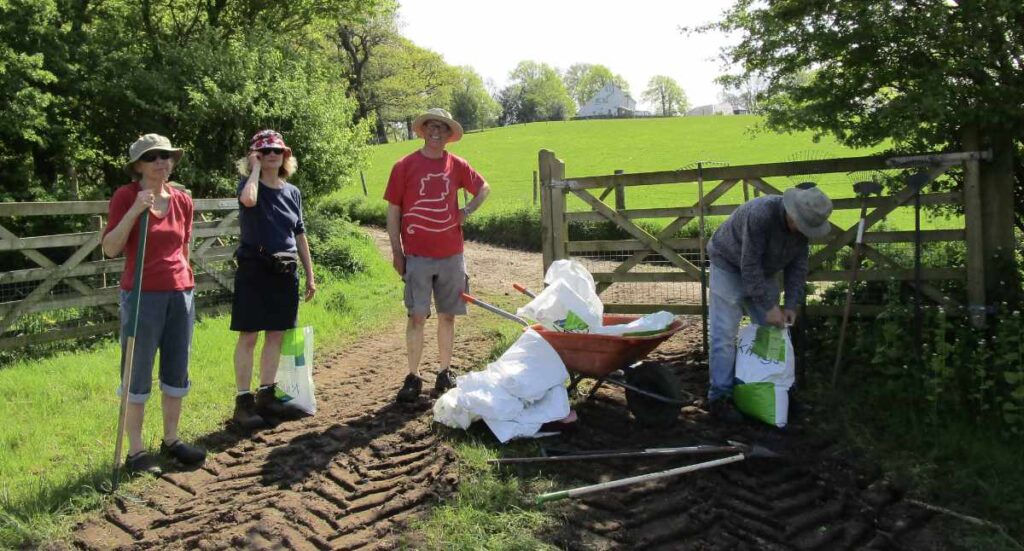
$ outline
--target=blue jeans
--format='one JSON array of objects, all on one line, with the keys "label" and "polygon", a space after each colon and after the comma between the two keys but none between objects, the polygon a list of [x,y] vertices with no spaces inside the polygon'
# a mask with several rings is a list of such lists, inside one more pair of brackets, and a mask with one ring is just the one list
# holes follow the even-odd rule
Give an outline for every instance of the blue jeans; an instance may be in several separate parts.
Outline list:
[{"label": "blue jeans", "polygon": [[[177,291],[142,291],[140,302],[128,402],[137,404],[147,402],[151,391],[155,358],[158,349],[160,353],[159,375],[161,391],[169,397],[181,398],[188,394],[190,387],[188,368],[195,313],[193,290]],[[121,370],[122,374],[126,352],[130,293],[121,289],[120,296],[120,311],[122,358]],[[117,395],[121,395],[123,382],[118,386]]]},{"label": "blue jeans", "polygon": [[[710,400],[731,396],[735,377],[736,341],[739,329],[739,325],[745,311],[750,316],[753,323],[763,325],[767,311],[745,298],[740,274],[723,269],[712,264],[710,268],[709,297],[709,334],[710,344],[709,367],[710,384],[708,396]],[[773,303],[778,304],[779,289],[773,280],[767,280],[767,295],[774,298]]]}]

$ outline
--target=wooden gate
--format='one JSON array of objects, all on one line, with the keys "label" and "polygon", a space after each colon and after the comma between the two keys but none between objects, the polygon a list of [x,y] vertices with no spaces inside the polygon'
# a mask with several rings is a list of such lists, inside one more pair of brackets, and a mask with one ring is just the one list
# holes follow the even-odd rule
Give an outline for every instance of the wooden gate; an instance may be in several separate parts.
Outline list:
[{"label": "wooden gate", "polygon": [[[565,165],[549,150],[539,152],[541,187],[544,270],[556,259],[577,258],[587,261],[609,313],[641,313],[664,310],[679,314],[701,314],[705,303],[701,281],[709,264],[704,257],[704,245],[710,234],[693,238],[677,238],[677,231],[702,216],[726,216],[739,204],[720,204],[727,193],[741,187],[743,200],[762,194],[781,194],[781,190],[766,180],[771,177],[834,174],[864,173],[908,169],[925,173],[928,183],[955,167],[965,168],[963,191],[920,194],[920,205],[963,205],[965,224],[960,229],[909,231],[867,231],[899,207],[914,203],[917,188],[907,187],[893,193],[863,200],[868,207],[862,255],[877,268],[858,272],[859,281],[896,280],[918,288],[925,297],[953,312],[970,313],[977,323],[982,322],[985,298],[980,186],[978,176],[978,162],[991,156],[986,152],[941,153],[903,157],[873,156],[711,168],[579,177],[565,177]],[[962,241],[967,243],[966,267],[928,266],[917,272],[881,249],[883,244],[914,244],[917,238],[922,243]],[[850,281],[851,272],[835,264],[836,254],[854,243],[859,229],[856,223],[847,228],[834,225],[826,238],[812,242],[808,282]],[[693,204],[626,209],[626,191],[639,186],[694,186],[700,189]],[[571,239],[570,227],[589,222],[609,222],[632,239]],[[624,284],[636,284],[651,289],[673,283],[675,291],[660,295],[654,291],[615,295],[614,288]],[[967,281],[965,297],[949,297],[935,285],[942,280]],[[834,210],[860,210],[863,199],[854,197],[833,199]],[[808,315],[833,315],[841,313],[839,307],[811,304],[805,309]],[[881,305],[859,304],[854,311],[869,314],[880,312]],[[580,209],[568,208],[571,196],[580,199]],[[641,301],[636,298],[670,296],[670,300]],[[614,191],[614,205],[604,201]],[[640,220],[661,220],[644,226]]]},{"label": "wooden gate", "polygon": [[[119,281],[124,265],[124,258],[106,259],[100,249],[101,234],[108,207],[107,200],[45,203],[0,203],[0,250],[23,257],[32,267],[0,272],[0,349],[9,349],[39,343],[116,332],[118,325]],[[238,208],[236,199],[195,199],[195,218],[191,258],[196,278],[196,300],[198,312],[207,313],[221,309],[229,302],[233,285],[233,267],[231,259],[239,229],[237,220]],[[16,219],[43,217],[77,217],[80,225],[90,227],[89,231],[57,235],[22,236],[11,231]],[[20,262],[9,257],[10,263]]]}]

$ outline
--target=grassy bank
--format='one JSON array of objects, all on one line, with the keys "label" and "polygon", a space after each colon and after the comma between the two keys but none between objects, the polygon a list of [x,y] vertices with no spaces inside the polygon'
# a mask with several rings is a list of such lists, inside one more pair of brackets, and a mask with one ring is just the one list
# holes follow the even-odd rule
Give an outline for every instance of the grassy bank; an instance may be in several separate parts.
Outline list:
[{"label": "grassy bank", "polygon": [[[76,513],[97,507],[105,498],[102,492],[109,489],[118,400],[114,393],[118,383],[119,346],[112,340],[89,351],[11,364],[0,371],[0,453],[0,548],[26,546],[66,535]],[[349,244],[353,253],[365,261],[366,270],[343,279],[318,270],[318,294],[315,300],[300,307],[300,325],[313,325],[318,350],[339,346],[386,324],[402,315],[399,282],[369,239],[352,237]],[[200,320],[195,329],[190,369],[193,387],[185,402],[180,431],[183,438],[191,440],[219,429],[233,407],[234,383],[232,356],[237,334],[228,330],[228,315]],[[158,448],[162,430],[158,391],[147,404],[144,437],[149,448]]]},{"label": "grassy bank", "polygon": [[[693,165],[697,161],[709,161],[708,166],[753,164],[870,155],[885,148],[850,149],[827,137],[815,141],[811,132],[778,134],[758,131],[761,118],[754,116],[678,117],[674,118],[545,122],[490,129],[465,135],[461,141],[450,145],[450,151],[466,158],[492,184],[493,192],[487,205],[474,217],[485,218],[534,207],[532,174],[537,168],[537,154],[540,149],[552,149],[566,164],[566,177],[610,174],[619,168],[627,173],[672,170]],[[422,146],[422,141],[413,140],[371,147],[368,168],[365,172],[367,195],[361,216],[383,212],[383,193],[393,162]],[[630,208],[689,206],[696,202],[696,184],[640,186],[626,190],[626,204]],[[815,181],[832,197],[852,197],[852,182],[871,178],[871,173],[855,173],[766,178],[768,182],[783,190],[805,180]],[[889,217],[890,225],[902,229],[913,229],[913,209],[901,208]],[[333,194],[335,199],[355,199],[364,196],[360,182]],[[955,228],[960,220],[931,217],[923,222],[925,228]],[[857,211],[836,212],[832,220],[847,227],[856,222]],[[743,200],[742,186],[736,186],[719,204],[735,204]],[[571,197],[568,207],[572,210],[582,210],[583,203]]]}]

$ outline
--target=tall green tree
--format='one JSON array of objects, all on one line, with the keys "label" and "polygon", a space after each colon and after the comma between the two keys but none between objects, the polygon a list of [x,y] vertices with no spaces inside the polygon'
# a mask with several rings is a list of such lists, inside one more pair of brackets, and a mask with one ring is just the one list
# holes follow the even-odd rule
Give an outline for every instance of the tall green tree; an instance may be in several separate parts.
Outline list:
[{"label": "tall green tree", "polygon": [[509,83],[499,94],[498,100],[502,107],[502,113],[499,123],[505,125],[540,121],[565,120],[574,115],[577,107],[569,96],[557,71],[549,65],[528,60],[520,62],[509,74]]},{"label": "tall green tree", "polygon": [[[721,52],[734,69],[722,79],[728,86],[756,76],[766,80],[760,106],[769,127],[784,130],[811,130],[821,134],[831,134],[849,146],[869,146],[891,139],[897,150],[961,149],[965,130],[978,132],[981,147],[992,147],[1001,166],[991,173],[1014,173],[1015,217],[1018,227],[1024,230],[1024,166],[1021,155],[1024,126],[1024,4],[1018,0],[897,0],[854,2],[738,1],[727,11],[721,21],[691,30],[733,32],[740,41]],[[991,185],[1006,185],[1006,180],[995,179]]]},{"label": "tall green tree", "polygon": [[378,0],[297,0],[286,4],[252,0],[107,0],[100,2],[53,0],[0,0],[0,90],[4,90],[3,112],[0,116],[0,170],[4,175],[2,199],[30,200],[104,197],[126,178],[120,170],[128,143],[144,131],[164,133],[188,152],[176,175],[201,196],[234,192],[233,160],[243,154],[247,137],[262,127],[273,126],[283,131],[301,159],[302,169],[296,176],[311,198],[343,183],[361,156],[366,128],[351,122],[355,102],[347,98],[343,77],[326,48],[325,31],[337,24],[338,13],[352,16],[372,8]]},{"label": "tall green tree", "polygon": [[488,92],[482,78],[471,66],[457,67],[457,77],[451,91],[450,112],[454,118],[468,130],[484,128],[495,125],[500,114],[501,106]]},{"label": "tall green tree", "polygon": [[684,91],[672,77],[657,75],[649,79],[647,87],[642,96],[643,100],[656,106],[656,115],[670,116],[684,112],[688,109],[688,101]]},{"label": "tall green tree", "polygon": [[576,63],[569,67],[563,77],[563,81],[571,98],[581,107],[588,102],[608,83],[613,83],[628,94],[630,90],[628,83],[621,75],[615,74],[606,66],[598,64]]}]

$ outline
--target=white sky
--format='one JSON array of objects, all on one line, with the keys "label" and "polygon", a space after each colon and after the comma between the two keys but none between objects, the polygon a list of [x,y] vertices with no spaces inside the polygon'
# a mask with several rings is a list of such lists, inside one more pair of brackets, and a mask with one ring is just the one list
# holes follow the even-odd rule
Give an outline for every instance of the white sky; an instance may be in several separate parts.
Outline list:
[{"label": "white sky", "polygon": [[716,102],[721,88],[712,81],[724,70],[716,55],[726,39],[720,34],[682,35],[679,26],[693,26],[717,20],[732,0],[628,0],[624,2],[573,0],[519,0],[499,3],[487,0],[401,0],[400,16],[403,23],[402,34],[418,45],[441,54],[449,65],[471,65],[485,80],[492,79],[499,90],[506,85],[508,73],[523,59],[546,63],[562,71],[577,62],[606,65],[613,73],[622,75],[629,82],[631,95],[644,107],[641,96],[652,76],[661,74],[673,77],[686,92],[691,107]]}]

